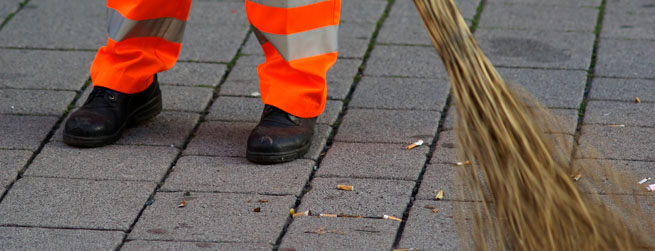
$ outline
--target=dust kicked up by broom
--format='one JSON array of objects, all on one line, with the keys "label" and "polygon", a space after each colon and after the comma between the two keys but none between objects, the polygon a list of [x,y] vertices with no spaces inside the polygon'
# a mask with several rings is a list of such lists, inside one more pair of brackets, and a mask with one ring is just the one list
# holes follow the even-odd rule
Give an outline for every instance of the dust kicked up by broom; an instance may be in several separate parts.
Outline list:
[{"label": "dust kicked up by broom", "polygon": [[[571,144],[553,137],[553,120],[543,108],[533,99],[511,90],[481,50],[452,0],[414,0],[451,80],[457,115],[458,158],[472,161],[472,165],[460,167],[460,180],[466,189],[460,191],[465,198],[470,198],[472,207],[462,209],[457,221],[462,244],[469,249],[484,250],[494,249],[525,250],[631,250],[647,248],[645,235],[653,234],[636,227],[645,225],[652,229],[652,220],[634,205],[635,201],[627,204],[619,202],[621,196],[612,196],[612,191],[637,189],[637,186],[620,188],[621,184],[635,184],[620,179],[621,176],[597,163],[570,161],[572,155]],[[586,178],[579,182],[577,172],[584,172]],[[601,178],[612,178],[609,182],[601,183]],[[604,189],[606,195],[600,196],[598,192]]]}]

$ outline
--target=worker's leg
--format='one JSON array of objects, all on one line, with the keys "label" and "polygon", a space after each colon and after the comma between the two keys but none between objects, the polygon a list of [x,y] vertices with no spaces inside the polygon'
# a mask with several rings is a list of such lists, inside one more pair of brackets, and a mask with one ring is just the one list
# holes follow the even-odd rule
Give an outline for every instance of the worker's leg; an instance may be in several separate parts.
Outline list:
[{"label": "worker's leg", "polygon": [[340,0],[291,0],[287,1],[269,0],[245,0],[247,14],[265,53],[266,61],[258,67],[261,95],[266,108],[260,122],[250,135],[248,143],[248,158],[252,161],[266,163],[288,161],[303,155],[309,148],[316,117],[321,114],[325,106],[327,90],[326,85],[326,74],[337,58],[337,38],[340,13]]},{"label": "worker's leg", "polygon": [[182,38],[191,3],[191,0],[108,0],[108,35],[107,44],[99,49],[91,67],[91,75],[94,88],[83,107],[74,112],[65,124],[64,141],[72,145],[90,147],[111,143],[118,139],[127,124],[153,117],[161,111],[161,95],[155,73],[170,69],[175,63],[180,52]]}]

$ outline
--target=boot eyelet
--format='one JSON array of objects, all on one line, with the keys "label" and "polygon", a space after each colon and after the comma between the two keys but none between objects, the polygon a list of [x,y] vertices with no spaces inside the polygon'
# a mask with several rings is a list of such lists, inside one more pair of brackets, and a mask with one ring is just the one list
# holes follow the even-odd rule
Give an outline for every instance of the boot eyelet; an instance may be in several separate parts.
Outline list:
[{"label": "boot eyelet", "polygon": [[116,97],[114,95],[110,94],[107,95],[108,99],[109,99],[113,101],[117,100],[116,99]]}]

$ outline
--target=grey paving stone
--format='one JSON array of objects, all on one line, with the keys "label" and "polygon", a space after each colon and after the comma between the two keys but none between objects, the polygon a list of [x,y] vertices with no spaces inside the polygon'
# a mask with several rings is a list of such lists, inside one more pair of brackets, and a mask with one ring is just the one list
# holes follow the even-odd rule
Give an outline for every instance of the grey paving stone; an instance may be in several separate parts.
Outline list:
[{"label": "grey paving stone", "polygon": [[387,5],[387,1],[381,0],[346,0],[342,2],[340,18],[343,22],[353,21],[360,22],[367,22],[376,23],[379,19],[383,13]]},{"label": "grey paving stone", "polygon": [[531,4],[509,3],[486,3],[479,22],[480,27],[493,28],[528,29],[555,31],[578,31],[593,32],[597,21],[598,9],[590,7],[580,8],[573,8],[569,6],[541,6],[537,7]]},{"label": "grey paving stone", "polygon": [[15,149],[36,150],[41,143],[50,131],[58,119],[57,117],[43,116],[2,115],[1,115],[0,116],[0,138],[0,149]]},{"label": "grey paving stone", "polygon": [[457,159],[456,150],[457,146],[455,132],[454,130],[449,130],[440,132],[438,138],[436,145],[435,151],[432,156],[430,163],[443,163],[452,164],[456,162],[463,162],[464,160]]},{"label": "grey paving stone", "polygon": [[[398,248],[414,248],[417,250],[464,250],[458,234],[456,213],[457,207],[453,204],[458,203],[464,207],[469,207],[474,203],[464,202],[434,201],[429,201],[417,200],[411,209]],[[432,214],[432,210],[425,206],[439,208],[438,212]],[[468,223],[468,216],[463,216],[466,220]]]},{"label": "grey paving stone", "polygon": [[363,58],[368,50],[370,40],[366,40],[358,38],[341,38],[339,42],[338,56],[344,58]]},{"label": "grey paving stone", "polygon": [[137,146],[126,146],[112,145],[99,148],[79,148],[71,147],[60,142],[53,142],[46,145],[27,170],[25,176],[38,176],[64,178],[107,180],[151,181],[158,182],[163,178],[178,153],[178,149],[169,147]]},{"label": "grey paving stone", "polygon": [[604,101],[590,101],[586,107],[585,116],[584,120],[585,124],[622,124],[628,126],[638,126],[655,127],[655,103],[644,103],[626,102]]},{"label": "grey paving stone", "polygon": [[9,14],[17,10],[21,1],[17,0],[12,0],[10,1],[6,1],[0,2],[0,19],[4,20]]},{"label": "grey paving stone", "polygon": [[509,84],[523,87],[528,93],[536,97],[538,101],[547,107],[570,108],[578,109],[582,101],[587,77],[586,71],[545,70],[537,69],[497,68],[499,72]]},{"label": "grey paving stone", "polygon": [[196,63],[178,62],[173,68],[168,71],[158,73],[158,82],[166,84],[172,84],[188,86],[215,87],[219,84],[227,68],[226,64],[210,64]]},{"label": "grey paving stone", "polygon": [[191,242],[185,241],[181,242],[163,241],[149,241],[135,240],[133,241],[129,241],[124,244],[121,249],[127,251],[134,250],[145,251],[143,250],[162,251],[194,250],[199,249],[208,249],[230,251],[252,250],[254,251],[271,250],[271,244],[263,243],[226,243],[204,242]]},{"label": "grey paving stone", "polygon": [[[559,6],[580,7],[595,7],[600,6],[602,0],[582,0],[578,1],[560,0],[545,1],[535,0],[489,0],[488,3],[507,3],[528,4],[533,5],[541,7],[542,6]],[[609,1],[615,1],[611,0]]]},{"label": "grey paving stone", "polygon": [[107,38],[106,27],[106,12],[107,8],[102,1],[71,0],[63,2],[45,1],[29,2],[7,24],[0,33],[0,46],[18,47],[96,49],[105,43]]},{"label": "grey paving stone", "polygon": [[312,144],[310,148],[306,154],[302,158],[312,159],[313,160],[317,160],[321,156],[322,152],[326,145],[328,138],[332,132],[332,127],[327,125],[317,125],[314,134],[312,138]]},{"label": "grey paving stone", "polygon": [[[465,19],[472,18],[475,14],[477,10],[478,6],[480,2],[479,0],[455,0],[455,2],[462,15]],[[418,12],[413,2],[411,1],[395,1],[392,7],[392,12],[396,12],[400,15],[409,16],[413,15],[418,16]]]},{"label": "grey paving stone", "polygon": [[395,221],[376,219],[331,218],[307,217],[296,217],[290,226],[288,231],[283,238],[279,250],[291,251],[294,250],[391,250],[396,233],[400,223]]},{"label": "grey paving stone", "polygon": [[[289,216],[289,209],[295,202],[296,196],[271,196],[247,194],[199,193],[192,193],[189,197],[181,193],[157,193],[151,206],[148,206],[128,237],[129,239],[148,240],[208,241],[221,242],[253,242],[274,244],[282,230],[286,220]],[[182,208],[177,207],[183,199],[188,204]],[[260,212],[253,212],[256,207],[260,207]],[[258,202],[265,199],[266,203]],[[162,218],[168,219],[162,222]]]},{"label": "grey paving stone", "polygon": [[544,31],[534,30],[503,30],[487,29],[481,28],[476,31],[476,37],[479,42],[481,47],[495,66],[529,67],[544,68],[567,69],[587,70],[590,65],[594,40],[594,33]]},{"label": "grey paving stone", "polygon": [[639,194],[639,192],[633,189],[642,189],[654,182],[647,182],[639,186],[637,182],[645,178],[652,177],[655,166],[655,162],[637,161],[606,160],[600,159],[576,159],[575,165],[582,168],[583,178],[591,183],[591,188],[581,187],[583,191],[602,194],[622,194],[626,195],[633,194]]},{"label": "grey paving stone", "polygon": [[340,24],[338,37],[339,41],[338,58],[363,58],[369,45],[372,35],[376,29],[377,25],[376,22],[355,22],[342,20]]},{"label": "grey paving stone", "polygon": [[390,78],[363,77],[358,85],[349,104],[349,107],[362,108],[400,109],[423,110],[428,110],[441,111],[446,103],[446,100],[449,94],[449,84],[447,80],[441,79]]},{"label": "grey paving stone", "polygon": [[12,150],[0,150],[0,194],[3,194],[7,186],[16,179],[18,173],[24,166],[32,155],[32,152],[28,151]]},{"label": "grey paving stone", "polygon": [[655,80],[629,79],[594,78],[590,92],[590,99],[595,100],[629,101],[634,102],[636,96],[643,102],[655,102]]},{"label": "grey paving stone", "polygon": [[652,16],[655,12],[645,13],[635,13],[631,11],[623,12],[617,12],[608,10],[603,19],[602,31],[600,32],[601,37],[613,38],[636,39],[647,39],[651,40],[655,39],[655,28],[653,28],[651,24],[655,22],[655,17]]},{"label": "grey paving stone", "polygon": [[327,87],[328,89],[327,94],[328,98],[339,99],[345,99],[350,90],[354,80],[362,61],[358,59],[338,59],[334,66],[329,70],[326,76]]},{"label": "grey paving stone", "polygon": [[641,13],[655,13],[655,5],[653,5],[652,1],[648,0],[608,0],[606,4],[606,12],[611,13],[616,11],[618,12]]},{"label": "grey paving stone", "polygon": [[440,113],[433,111],[393,110],[379,110],[349,109],[343,120],[338,132],[335,137],[335,141],[348,142],[405,143],[410,143],[421,139],[428,144],[435,135],[440,117]]},{"label": "grey paving stone", "polygon": [[[456,106],[451,104],[448,108],[446,117],[443,123],[442,128],[444,130],[451,130],[455,128],[455,121],[457,117],[457,112],[455,107]],[[454,100],[453,103],[455,102]]]},{"label": "grey paving stone", "polygon": [[196,1],[192,3],[187,26],[185,32],[184,45],[180,54],[180,60],[188,60],[208,62],[220,62],[227,63],[235,56],[237,51],[245,38],[250,26],[247,20],[243,2],[230,2],[224,1],[220,2],[210,1]]},{"label": "grey paving stone", "polygon": [[57,89],[76,90],[80,89],[89,77],[89,67],[95,53],[91,52],[57,51],[10,50],[6,49],[0,49],[0,63],[3,67],[0,70],[0,87],[46,89]]},{"label": "grey paving stone", "polygon": [[65,111],[77,93],[70,91],[57,91],[35,90],[4,89],[0,89],[0,113],[7,114],[21,114],[48,115],[59,116]]},{"label": "grey paving stone", "polygon": [[[387,215],[401,217],[410,198],[415,182],[411,181],[366,179],[337,178],[314,178],[311,184],[311,190],[305,194],[297,212],[309,210],[314,214],[326,213],[329,214],[344,214],[368,217],[380,217]],[[353,191],[343,191],[336,188],[339,184],[349,185],[353,186]]]},{"label": "grey paving stone", "polygon": [[203,111],[211,99],[213,94],[213,90],[209,88],[174,86],[162,85],[161,88],[163,98],[163,109],[176,111],[201,112]]},{"label": "grey paving stone", "polygon": [[[240,97],[220,96],[214,103],[205,119],[209,121],[215,120],[224,121],[247,122],[259,122],[262,112],[264,106],[260,98]],[[330,124],[335,122],[344,104],[340,101],[327,100],[325,111],[318,118],[317,123],[322,124]]]},{"label": "grey paving stone", "polygon": [[162,187],[162,191],[195,191],[218,192],[247,193],[291,195],[299,196],[316,162],[309,160],[301,160],[273,165],[264,165],[254,164],[243,158],[188,156],[187,156],[178,160],[176,166]]},{"label": "grey paving stone", "polygon": [[[265,57],[261,56],[241,56],[233,67],[227,79],[229,81],[255,81],[258,85],[259,76],[258,78],[257,66],[265,62]],[[225,86],[223,84],[222,88]]]},{"label": "grey paving stone", "polygon": [[447,74],[434,48],[426,46],[396,46],[376,45],[372,52],[367,64],[364,74],[368,76],[406,77],[437,78],[446,78]]},{"label": "grey paving stone", "polygon": [[264,57],[264,54],[259,43],[254,34],[251,34],[241,50],[241,53],[248,56],[257,56]]},{"label": "grey paving stone", "polygon": [[143,205],[154,189],[156,184],[152,182],[100,181],[73,179],[61,179],[30,177],[24,177],[16,182],[0,205],[0,224],[47,227],[58,227],[115,230],[127,230],[137,217]]},{"label": "grey paving stone", "polygon": [[0,236],[4,236],[0,240],[0,244],[3,250],[114,250],[121,244],[124,233],[119,231],[102,231],[82,230],[60,229],[28,228],[20,227],[0,227]]},{"label": "grey paving stone", "polygon": [[584,125],[582,129],[580,140],[580,149],[577,156],[579,158],[605,158],[618,160],[651,161],[655,161],[655,148],[652,147],[653,137],[655,134],[655,128],[629,127],[631,126],[621,127],[615,127],[604,125]]},{"label": "grey paving stone", "polygon": [[330,148],[322,162],[317,174],[320,177],[355,177],[364,178],[368,177],[413,180],[417,180],[426,160],[426,155],[430,148],[424,145],[410,150],[405,150],[406,145],[394,144],[377,144],[347,143],[335,142]]},{"label": "grey paving stone", "polygon": [[192,140],[187,146],[184,152],[185,155],[202,155],[213,156],[236,157],[245,157],[247,139],[251,130],[255,127],[256,123],[233,122],[221,122],[211,121],[201,123]]},{"label": "grey paving stone", "polygon": [[461,192],[465,189],[469,189],[468,187],[461,183],[457,172],[459,168],[466,168],[464,167],[456,165],[452,163],[440,163],[428,165],[425,172],[418,192],[416,198],[420,200],[433,200],[439,190],[444,190],[444,200],[453,200],[458,201],[471,200],[474,198],[467,197],[463,197]]},{"label": "grey paving stone", "polygon": [[599,76],[624,77],[629,78],[655,78],[655,73],[651,70],[655,67],[655,63],[651,60],[655,54],[655,41],[637,40],[620,40],[607,38],[600,40],[599,44],[595,69],[595,74]]}]

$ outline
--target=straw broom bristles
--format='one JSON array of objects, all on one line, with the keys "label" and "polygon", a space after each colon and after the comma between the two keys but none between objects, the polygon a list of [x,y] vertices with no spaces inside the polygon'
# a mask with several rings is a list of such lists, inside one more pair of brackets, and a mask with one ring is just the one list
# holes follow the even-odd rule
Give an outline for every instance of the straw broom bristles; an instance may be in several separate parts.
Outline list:
[{"label": "straw broom bristles", "polygon": [[474,201],[480,201],[473,212],[473,223],[468,234],[460,231],[460,236],[467,235],[473,240],[473,248],[480,250],[493,249],[540,250],[631,250],[644,246],[642,239],[628,229],[625,223],[602,204],[579,191],[570,176],[571,169],[567,160],[571,151],[559,151],[550,137],[544,133],[540,110],[525,104],[523,98],[512,92],[481,50],[452,0],[414,0],[428,31],[450,77],[458,115],[457,132],[460,159],[471,159],[475,167],[462,168],[465,184],[469,186],[470,195]]}]

